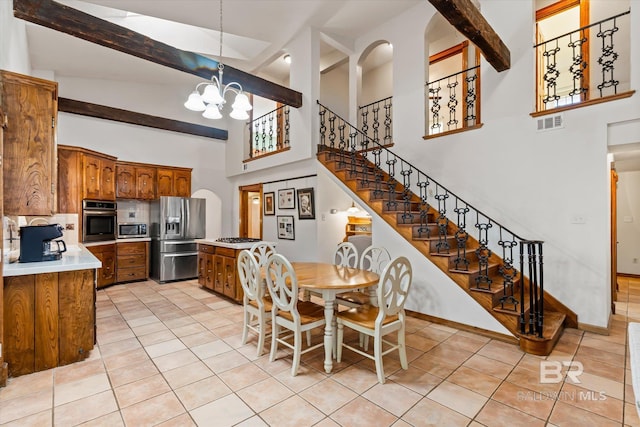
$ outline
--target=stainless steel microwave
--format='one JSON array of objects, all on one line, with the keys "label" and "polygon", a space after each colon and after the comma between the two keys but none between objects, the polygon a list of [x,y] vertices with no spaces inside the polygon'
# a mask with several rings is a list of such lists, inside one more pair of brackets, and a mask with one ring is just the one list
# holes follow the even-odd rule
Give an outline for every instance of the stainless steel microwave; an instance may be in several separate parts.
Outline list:
[{"label": "stainless steel microwave", "polygon": [[135,238],[148,237],[148,229],[147,224],[141,223],[119,223],[118,226],[117,238]]}]

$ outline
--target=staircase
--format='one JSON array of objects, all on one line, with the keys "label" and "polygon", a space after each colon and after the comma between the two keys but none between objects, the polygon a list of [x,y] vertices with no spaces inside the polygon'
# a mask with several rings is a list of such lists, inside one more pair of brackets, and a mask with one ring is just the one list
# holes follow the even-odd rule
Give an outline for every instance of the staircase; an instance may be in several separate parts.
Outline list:
[{"label": "staircase", "polygon": [[522,351],[538,355],[549,355],[565,327],[577,327],[577,315],[543,290],[543,242],[523,239],[480,212],[410,164],[350,125],[320,104],[320,142],[317,159],[365,203],[429,260],[439,268],[518,339]]}]

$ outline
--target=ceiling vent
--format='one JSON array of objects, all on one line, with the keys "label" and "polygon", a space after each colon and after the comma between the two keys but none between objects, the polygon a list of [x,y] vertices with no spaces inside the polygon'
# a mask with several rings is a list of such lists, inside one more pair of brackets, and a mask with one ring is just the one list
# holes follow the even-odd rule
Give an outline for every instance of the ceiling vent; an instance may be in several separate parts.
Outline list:
[{"label": "ceiling vent", "polygon": [[553,115],[549,116],[540,118],[537,119],[537,131],[545,131],[555,129],[564,128],[564,122],[563,113]]}]

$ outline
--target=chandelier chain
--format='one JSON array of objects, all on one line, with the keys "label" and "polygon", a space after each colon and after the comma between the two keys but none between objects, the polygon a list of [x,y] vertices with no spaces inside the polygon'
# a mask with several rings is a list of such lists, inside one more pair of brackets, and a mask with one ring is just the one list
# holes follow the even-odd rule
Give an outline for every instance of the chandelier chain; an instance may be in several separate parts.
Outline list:
[{"label": "chandelier chain", "polygon": [[220,35],[219,54],[219,61],[221,64],[222,60],[222,56],[223,36],[223,21],[222,17],[223,11],[222,0],[220,0],[219,4],[220,12]]}]

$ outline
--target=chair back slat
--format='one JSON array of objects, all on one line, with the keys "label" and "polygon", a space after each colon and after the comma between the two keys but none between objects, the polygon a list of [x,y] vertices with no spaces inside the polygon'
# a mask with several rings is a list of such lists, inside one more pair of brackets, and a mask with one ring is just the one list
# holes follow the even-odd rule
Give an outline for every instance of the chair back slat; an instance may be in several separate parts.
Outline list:
[{"label": "chair back slat", "polygon": [[250,300],[261,300],[264,296],[265,291],[263,286],[260,286],[261,279],[260,274],[260,268],[256,259],[248,250],[243,250],[238,254],[237,265],[239,279],[244,292],[244,298]]},{"label": "chair back slat", "polygon": [[337,247],[334,256],[334,263],[340,266],[356,268],[359,262],[358,253],[356,248],[354,244],[349,242],[340,242]]},{"label": "chair back slat", "polygon": [[360,261],[360,269],[366,270],[380,274],[384,269],[391,259],[389,252],[385,248],[374,246],[368,246],[362,253]]},{"label": "chair back slat", "polygon": [[388,263],[383,271],[378,284],[377,295],[378,299],[379,315],[377,321],[382,320],[387,316],[399,314],[404,314],[404,307],[412,281],[412,268],[409,260],[405,257],[398,257]]},{"label": "chair back slat", "polygon": [[274,254],[268,258],[266,266],[266,284],[274,305],[279,310],[291,312],[294,317],[298,315],[296,306],[298,298],[298,286],[297,277],[289,261],[282,254]]},{"label": "chair back slat", "polygon": [[248,250],[255,258],[260,268],[265,267],[268,259],[272,254],[276,253],[275,247],[273,244],[265,242],[257,242]]}]

